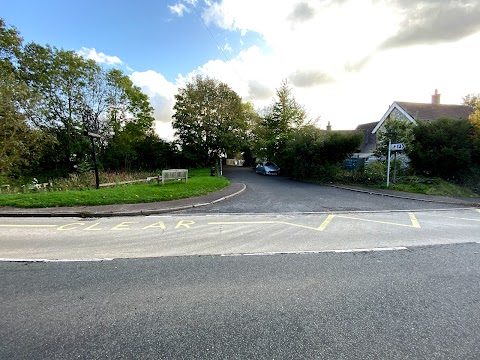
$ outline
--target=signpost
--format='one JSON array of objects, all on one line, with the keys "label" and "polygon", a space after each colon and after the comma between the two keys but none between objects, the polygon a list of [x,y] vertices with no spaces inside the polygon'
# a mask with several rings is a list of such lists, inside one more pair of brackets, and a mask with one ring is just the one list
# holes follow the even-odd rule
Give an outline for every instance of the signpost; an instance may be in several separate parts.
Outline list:
[{"label": "signpost", "polygon": [[393,151],[401,151],[405,149],[405,144],[403,143],[397,143],[393,144],[390,144],[390,150]]},{"label": "signpost", "polygon": [[[84,131],[84,135],[89,137],[91,141],[92,144],[93,158],[95,174],[96,185],[96,189],[99,189],[99,178],[97,160],[96,155],[95,140],[93,139],[100,139],[101,135],[91,132],[89,132],[86,128]],[[82,117],[83,117],[84,124],[88,124],[92,123],[94,119],[94,115],[90,108],[87,107],[84,112]]]},{"label": "signpost", "polygon": [[396,143],[392,144],[390,139],[389,141],[388,152],[388,156],[387,177],[387,188],[389,187],[390,173],[391,153],[392,150],[394,153],[394,182],[395,184],[396,176],[396,157],[397,151],[401,151],[405,150],[405,144],[403,143]]},{"label": "signpost", "polygon": [[90,137],[92,145],[93,157],[95,175],[96,185],[96,189],[99,189],[99,178],[97,161],[96,154],[96,150],[94,138],[99,139],[102,137],[98,134],[93,133],[86,130],[85,129],[84,135]]}]

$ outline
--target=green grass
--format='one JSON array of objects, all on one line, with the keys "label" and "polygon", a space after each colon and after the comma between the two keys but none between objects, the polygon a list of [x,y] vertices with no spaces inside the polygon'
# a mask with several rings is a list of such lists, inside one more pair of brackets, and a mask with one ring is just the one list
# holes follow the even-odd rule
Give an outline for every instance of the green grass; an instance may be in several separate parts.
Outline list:
[{"label": "green grass", "polygon": [[149,183],[125,185],[119,185],[114,187],[86,190],[74,190],[50,192],[33,192],[22,194],[0,194],[0,206],[8,206],[26,208],[60,207],[69,206],[87,206],[154,202],[188,198],[207,194],[222,189],[230,184],[229,180],[223,177],[217,176],[211,177],[208,169],[197,170],[189,171],[189,178],[187,183],[184,181],[170,181],[165,183],[165,185],[158,185],[156,181]]},{"label": "green grass", "polygon": [[[430,195],[465,198],[477,197],[480,196],[470,189],[438,178],[429,179],[418,177],[409,177],[399,180],[402,182],[395,184],[391,184],[390,189],[407,192]],[[381,188],[386,188],[386,186],[381,186]]]}]

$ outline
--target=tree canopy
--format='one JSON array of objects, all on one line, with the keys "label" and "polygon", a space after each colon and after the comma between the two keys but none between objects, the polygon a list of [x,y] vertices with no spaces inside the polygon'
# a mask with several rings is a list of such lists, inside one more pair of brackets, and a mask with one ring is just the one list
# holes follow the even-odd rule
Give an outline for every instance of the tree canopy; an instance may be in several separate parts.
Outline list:
[{"label": "tree canopy", "polygon": [[375,152],[377,156],[383,157],[387,156],[388,150],[388,146],[390,140],[392,144],[395,143],[404,143],[407,150],[411,147],[412,142],[414,138],[414,131],[415,125],[410,121],[393,118],[388,118],[384,123],[381,129],[377,133],[377,146]]},{"label": "tree canopy", "polygon": [[[146,95],[129,78],[118,69],[103,69],[96,62],[84,58],[74,52],[32,42],[24,45],[19,33],[14,27],[9,27],[0,18],[0,128],[2,135],[0,146],[1,161],[0,175],[13,176],[12,169],[23,170],[37,174],[50,172],[61,176],[75,170],[75,166],[80,161],[88,160],[91,153],[91,145],[83,131],[99,133],[102,137],[99,145],[99,158],[105,167],[115,166],[128,167],[144,153],[137,145],[153,135],[153,110]],[[156,143],[162,146],[160,139],[154,139]]]},{"label": "tree canopy", "polygon": [[256,144],[255,149],[259,157],[267,158],[278,161],[289,137],[293,129],[300,127],[305,124],[307,116],[306,112],[303,106],[298,103],[292,93],[292,88],[286,79],[276,91],[276,97],[271,105],[264,109],[262,119],[256,126],[255,131],[256,135],[255,140]]},{"label": "tree canopy", "polygon": [[473,126],[469,121],[443,118],[431,123],[422,123],[415,127],[414,132],[415,137],[412,150],[407,153],[411,159],[413,168],[420,172],[433,176],[439,176],[446,179],[458,180],[464,175],[469,173],[473,167],[480,165],[479,161],[480,159],[476,159],[476,153],[478,146],[473,136],[474,132]]},{"label": "tree canopy", "polygon": [[247,124],[245,113],[241,98],[227,85],[217,80],[207,77],[197,76],[181,88],[175,96],[176,102],[174,106],[174,112],[172,125],[179,139],[179,143],[185,156],[195,163],[205,165],[212,164],[214,160],[223,155],[240,150],[246,139]]}]

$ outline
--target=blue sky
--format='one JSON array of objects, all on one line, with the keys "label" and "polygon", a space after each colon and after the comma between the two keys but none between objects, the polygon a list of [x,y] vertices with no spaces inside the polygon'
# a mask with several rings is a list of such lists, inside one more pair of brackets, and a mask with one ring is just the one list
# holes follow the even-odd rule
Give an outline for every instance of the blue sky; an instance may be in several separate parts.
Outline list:
[{"label": "blue sky", "polygon": [[[58,0],[26,1],[18,0],[16,1],[6,1],[2,6],[1,16],[6,20],[7,24],[14,25],[21,33],[25,41],[32,41],[42,44],[49,44],[69,50],[78,50],[82,48],[93,48],[102,53],[117,57],[123,61],[125,65],[136,71],[154,70],[161,73],[170,81],[174,81],[179,73],[185,74],[212,59],[218,58],[225,59],[214,40],[202,22],[201,18],[192,10],[184,16],[179,16],[171,10],[168,5],[174,6],[175,2],[147,0],[128,1],[98,0]],[[228,37],[235,42],[238,52],[239,34],[221,29],[217,27],[212,27],[212,33],[221,45],[225,45],[225,41]]]},{"label": "blue sky", "polygon": [[17,28],[25,40],[76,51],[103,64],[120,68],[149,95],[155,111],[159,136],[172,140],[171,120],[174,95],[178,88],[196,74],[208,75],[226,83],[244,99],[261,108],[271,102],[283,79],[288,79],[298,102],[304,105],[310,116],[323,129],[330,121],[334,129],[353,129],[359,124],[379,120],[393,101],[429,102],[434,90],[438,88],[442,103],[460,104],[464,95],[480,92],[479,48],[480,42],[480,2],[476,0],[303,0],[296,1],[262,0],[141,0],[134,1],[89,0],[1,0],[0,15],[7,24]]}]

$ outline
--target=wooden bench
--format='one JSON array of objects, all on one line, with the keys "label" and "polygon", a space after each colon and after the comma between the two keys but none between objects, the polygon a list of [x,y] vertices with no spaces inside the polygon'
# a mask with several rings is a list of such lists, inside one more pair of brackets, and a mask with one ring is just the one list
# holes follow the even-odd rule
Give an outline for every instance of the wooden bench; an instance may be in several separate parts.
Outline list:
[{"label": "wooden bench", "polygon": [[186,169],[169,169],[167,170],[163,170],[161,175],[162,185],[164,185],[164,182],[170,180],[180,180],[185,179],[185,182],[188,182],[188,170]]}]

